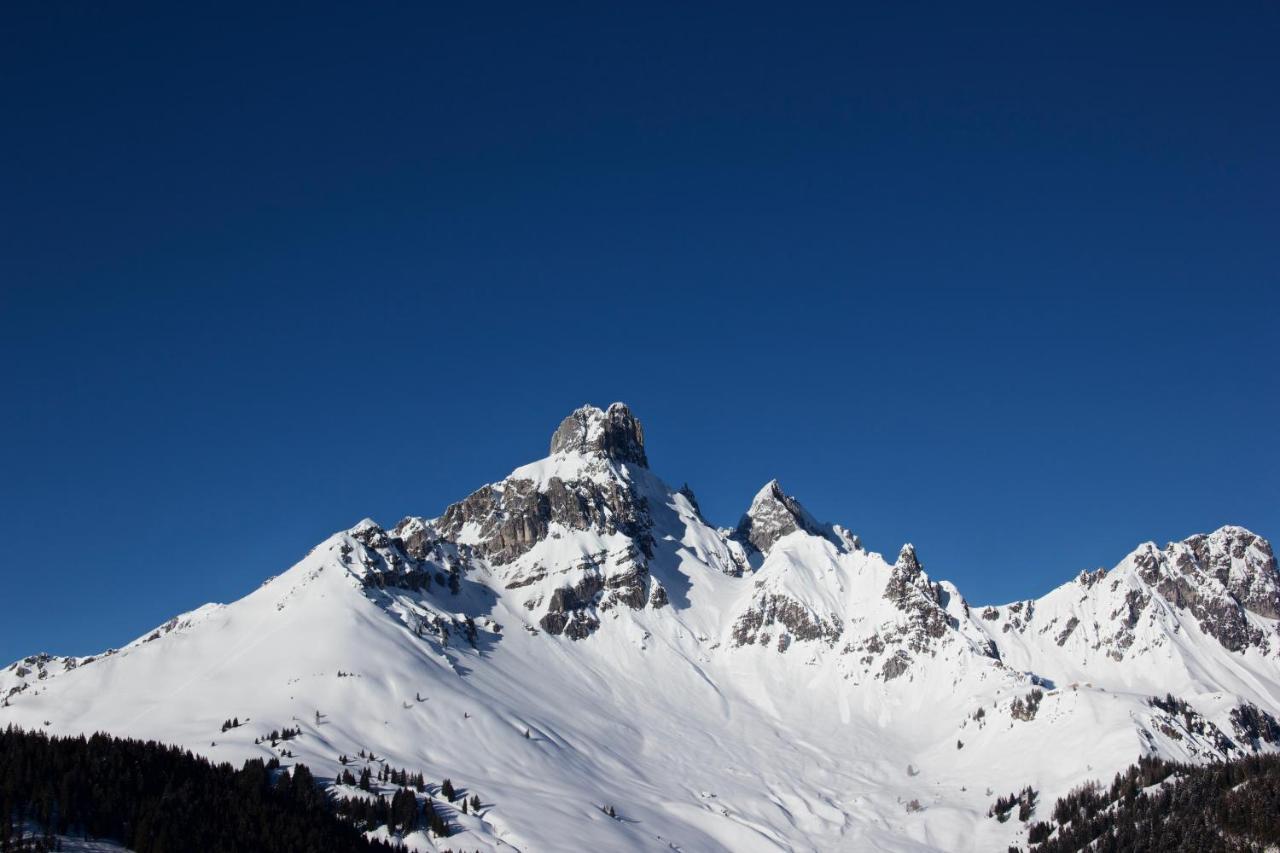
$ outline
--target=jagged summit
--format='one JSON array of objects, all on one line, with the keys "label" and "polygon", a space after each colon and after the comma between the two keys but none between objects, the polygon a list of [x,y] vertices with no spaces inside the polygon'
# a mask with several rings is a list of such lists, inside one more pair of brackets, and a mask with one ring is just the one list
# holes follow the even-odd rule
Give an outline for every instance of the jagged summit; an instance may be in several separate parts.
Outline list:
[{"label": "jagged summit", "polygon": [[[61,733],[102,732],[175,742],[218,761],[257,758],[306,762],[337,796],[364,796],[340,778],[375,762],[452,780],[484,799],[478,812],[442,797],[434,801],[453,833],[445,840],[411,832],[409,849],[554,850],[895,850],[904,853],[1006,849],[1027,839],[1024,823],[992,818],[992,796],[1031,784],[1046,803],[1094,778],[1105,780],[1140,754],[1201,763],[1280,748],[1280,582],[1270,543],[1242,527],[1228,526],[1166,545],[1143,544],[1113,567],[1083,574],[1038,598],[973,608],[953,584],[930,578],[912,544],[886,556],[864,548],[844,527],[819,523],[775,479],[764,485],[735,529],[713,527],[702,515],[690,487],[673,488],[648,468],[641,425],[625,405],[579,408],[556,429],[548,456],[519,467],[431,517],[409,517],[388,529],[368,518],[320,543],[295,565],[238,601],[185,613],[118,649],[83,659],[33,655],[0,670],[0,722]],[[404,797],[384,778],[371,793]],[[282,727],[296,733],[285,742],[266,735]]]},{"label": "jagged summit", "polygon": [[1197,534],[1182,541],[1193,552],[1202,570],[1210,573],[1237,595],[1248,608],[1269,618],[1280,618],[1280,574],[1272,547],[1266,539],[1241,526],[1225,525],[1208,534]]},{"label": "jagged summit", "polygon": [[735,532],[735,538],[749,544],[763,555],[781,538],[798,530],[824,537],[829,536],[822,527],[803,507],[795,497],[786,494],[776,478],[766,483],[755,496],[747,512],[740,521]]},{"label": "jagged summit", "polygon": [[895,564],[904,568],[913,573],[917,574],[922,570],[919,561],[915,546],[911,543],[905,543],[901,548]]},{"label": "jagged summit", "polygon": [[563,420],[551,438],[550,454],[572,452],[602,456],[611,460],[649,467],[644,448],[644,437],[642,425],[626,404],[614,402],[605,411],[590,405],[581,406]]}]

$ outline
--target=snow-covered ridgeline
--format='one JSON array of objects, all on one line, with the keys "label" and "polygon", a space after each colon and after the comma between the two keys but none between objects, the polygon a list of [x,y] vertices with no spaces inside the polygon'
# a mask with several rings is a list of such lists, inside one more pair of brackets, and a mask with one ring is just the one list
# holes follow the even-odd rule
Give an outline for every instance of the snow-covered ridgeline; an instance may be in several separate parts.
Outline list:
[{"label": "snow-covered ridgeline", "polygon": [[[98,730],[177,742],[218,759],[289,753],[322,776],[338,774],[337,757],[365,751],[435,780],[448,776],[490,803],[479,815],[454,814],[461,838],[411,838],[417,846],[615,849],[984,849],[1016,841],[1022,826],[986,818],[992,797],[1032,784],[1046,803],[1087,778],[1105,778],[1144,751],[1193,760],[1212,760],[1274,745],[1269,720],[1280,713],[1280,587],[1269,543],[1231,526],[1164,547],[1142,545],[1110,571],[1084,574],[1037,600],[972,608],[951,584],[932,581],[910,545],[888,561],[840,526],[820,524],[775,482],[765,485],[735,528],[716,528],[703,519],[691,489],[671,489],[649,470],[641,425],[624,405],[577,410],[555,431],[550,454],[428,518],[412,517],[387,530],[368,519],[325,540],[299,563],[236,603],[202,607],[111,653],[85,659],[33,657],[0,671],[0,721],[64,732]],[[272,728],[296,727],[303,733],[285,747],[254,741]],[[219,724],[233,716],[246,724],[224,733]]]}]

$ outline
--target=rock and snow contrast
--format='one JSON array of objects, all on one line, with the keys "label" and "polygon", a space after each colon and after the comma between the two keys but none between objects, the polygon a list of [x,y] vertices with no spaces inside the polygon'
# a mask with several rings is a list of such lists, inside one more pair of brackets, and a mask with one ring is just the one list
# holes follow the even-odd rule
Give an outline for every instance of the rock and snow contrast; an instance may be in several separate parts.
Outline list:
[{"label": "rock and snow contrast", "polygon": [[[184,613],[126,646],[87,658],[29,657],[0,671],[0,723],[64,733],[99,731],[176,743],[220,761],[275,756],[331,780],[341,772],[340,755],[445,779],[481,801],[480,809],[449,808],[450,837],[416,832],[405,841],[418,850],[991,850],[1025,842],[1026,823],[988,817],[995,798],[1032,786],[1046,805],[1088,779],[1106,780],[1144,753],[1204,763],[1280,747],[1280,580],[1270,544],[1243,528],[1227,527],[1163,547],[1143,543],[1112,570],[1085,573],[1039,599],[998,606],[971,606],[953,585],[931,579],[912,545],[885,559],[843,527],[819,523],[775,482],[765,485],[735,528],[717,528],[704,519],[691,490],[670,488],[650,470],[640,423],[624,405],[576,410],[555,431],[548,456],[474,492],[433,518],[411,517],[388,529],[368,519],[327,539],[291,568],[238,601]],[[300,734],[274,743],[265,735],[288,728]]]}]

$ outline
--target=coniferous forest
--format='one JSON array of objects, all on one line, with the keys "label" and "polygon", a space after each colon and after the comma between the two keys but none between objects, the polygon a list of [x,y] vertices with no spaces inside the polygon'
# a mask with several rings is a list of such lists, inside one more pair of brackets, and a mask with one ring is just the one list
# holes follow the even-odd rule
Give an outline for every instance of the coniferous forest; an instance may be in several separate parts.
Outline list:
[{"label": "coniferous forest", "polygon": [[1142,758],[1139,763],[1116,775],[1110,787],[1084,785],[1058,801],[1052,811],[1052,820],[1032,824],[1028,833],[1032,853],[1073,853],[1084,850],[1096,853],[1256,853],[1280,847],[1280,755],[1271,754],[1206,765],[1185,765],[1154,758]]},{"label": "coniferous forest", "polygon": [[[304,764],[283,771],[275,761],[249,760],[238,770],[227,763],[215,764],[177,747],[98,734],[88,737],[56,737],[11,728],[0,732],[0,850],[55,850],[55,834],[113,839],[139,853],[175,853],[179,851],[262,851],[266,853],[322,853],[344,851],[389,851],[400,848],[367,839],[357,827],[340,819]],[[19,829],[25,830],[28,839],[19,846]]]}]

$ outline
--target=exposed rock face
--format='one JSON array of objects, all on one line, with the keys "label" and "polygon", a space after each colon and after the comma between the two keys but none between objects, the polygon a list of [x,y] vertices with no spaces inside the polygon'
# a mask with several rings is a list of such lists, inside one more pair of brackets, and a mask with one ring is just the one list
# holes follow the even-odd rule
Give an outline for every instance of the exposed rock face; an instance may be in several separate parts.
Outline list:
[{"label": "exposed rock face", "polygon": [[[551,456],[453,504],[438,519],[407,519],[389,532],[368,521],[353,529],[348,564],[361,566],[365,587],[458,591],[473,563],[483,563],[506,590],[526,590],[522,602],[545,632],[579,639],[592,633],[610,609],[660,609],[671,604],[667,591],[649,573],[657,548],[654,517],[662,524],[662,503],[649,507],[652,485],[641,424],[624,404],[616,403],[604,409],[584,405],[564,419],[550,439]],[[980,618],[996,635],[973,643],[978,652],[1000,660],[999,634],[1043,635],[1061,649],[1086,644],[1119,662],[1149,649],[1148,623],[1179,610],[1195,619],[1201,629],[1233,652],[1256,648],[1270,655],[1280,646],[1280,634],[1255,617],[1280,618],[1280,580],[1275,557],[1267,541],[1241,528],[1227,527],[1159,549],[1150,544],[1131,554],[1123,572],[1082,572],[1075,583],[1081,594],[1105,602],[1104,618],[1056,612],[1040,616],[1035,600],[982,610]],[[887,620],[853,630],[831,605],[782,586],[759,586],[746,609],[736,614],[729,630],[731,645],[767,645],[783,652],[795,643],[816,641],[857,653],[884,678],[897,678],[923,657],[936,655],[969,614],[949,614],[949,593],[926,576],[914,549],[908,544],[891,567],[882,595],[894,608]],[[800,532],[826,539],[841,556],[865,555],[860,540],[841,527],[821,525],[774,480],[763,486],[735,529],[715,531],[723,546],[708,563],[735,577],[755,570],[784,537]],[[703,521],[688,485],[671,493]],[[575,543],[567,553],[554,544],[535,552],[537,545],[564,537]]]},{"label": "exposed rock face", "polygon": [[1079,624],[1079,620],[1076,616],[1071,616],[1065,626],[1055,639],[1056,644],[1061,647],[1066,643]]},{"label": "exposed rock face", "polygon": [[575,452],[600,455],[614,461],[647,467],[648,463],[644,448],[644,438],[642,426],[624,403],[613,403],[604,411],[592,406],[583,406],[566,417],[552,436],[549,453]]},{"label": "exposed rock face", "polygon": [[1110,624],[1114,627],[1114,633],[1102,640],[1102,645],[1109,647],[1108,654],[1113,660],[1121,661],[1133,646],[1136,639],[1135,630],[1138,626],[1151,601],[1151,596],[1140,589],[1129,589],[1118,607],[1109,613]]},{"label": "exposed rock face", "polygon": [[1091,572],[1081,570],[1075,581],[1087,590],[1103,580],[1107,575],[1107,569],[1101,567]]},{"label": "exposed rock face", "polygon": [[953,627],[954,619],[947,614],[944,608],[943,590],[940,585],[930,582],[918,560],[913,546],[907,543],[901,550],[884,593],[885,597],[896,605],[907,617],[905,625],[899,629],[898,633],[913,651],[923,651],[929,648],[932,642],[945,636],[949,627]]},{"label": "exposed rock face", "polygon": [[604,586],[606,591],[601,602],[601,609],[607,610],[615,606],[624,605],[636,611],[643,608],[649,595],[649,577],[644,555],[638,549],[633,547],[616,560],[612,571],[605,577]]},{"label": "exposed rock face", "polygon": [[431,525],[420,519],[412,518],[405,518],[392,530],[392,535],[408,557],[417,560],[425,559],[437,550],[436,546],[443,541],[438,532]]},{"label": "exposed rock face", "polygon": [[[551,437],[549,464],[553,473],[528,477],[517,474],[497,484],[486,486],[448,508],[432,525],[444,541],[465,542],[494,567],[505,567],[504,584],[508,590],[536,586],[524,606],[543,613],[538,622],[546,632],[577,638],[586,637],[598,627],[598,612],[618,606],[640,609],[651,603],[656,608],[668,603],[664,591],[652,589],[648,566],[654,548],[653,524],[648,503],[626,465],[647,468],[643,429],[626,405],[615,403],[604,410],[586,405],[567,416]],[[568,531],[585,531],[606,537],[625,536],[629,544],[620,549],[606,549],[572,565],[545,565],[525,558],[536,545]],[[548,592],[544,580],[564,574],[559,586]],[[426,541],[422,533],[412,543],[417,546]],[[573,463],[575,455],[586,464]]]},{"label": "exposed rock face", "polygon": [[798,530],[821,536],[828,535],[794,497],[785,494],[777,480],[772,480],[757,493],[747,513],[742,517],[733,537],[751,546],[760,553],[766,553],[781,538]]},{"label": "exposed rock face", "polygon": [[899,649],[885,659],[880,674],[884,681],[890,681],[906,673],[910,666],[911,658],[906,651]]},{"label": "exposed rock face", "polygon": [[733,642],[737,646],[747,645],[759,642],[763,645],[769,643],[774,629],[778,630],[779,650],[784,651],[792,640],[820,640],[834,646],[842,633],[842,627],[833,620],[824,620],[796,601],[786,596],[774,594],[765,596],[740,616],[732,631]]},{"label": "exposed rock face", "polygon": [[571,637],[577,639],[587,635],[598,626],[598,621],[586,611],[596,600],[604,585],[604,579],[597,573],[588,574],[572,586],[556,589],[552,594],[546,613],[540,621],[542,628],[552,634],[565,633],[572,625],[574,630],[568,632]]},{"label": "exposed rock face", "polygon": [[[1153,727],[1170,739],[1184,744],[1191,753],[1207,759],[1238,757],[1241,751],[1239,746],[1223,733],[1217,725],[1206,718],[1187,702],[1169,693],[1163,698],[1152,696],[1148,703],[1155,711],[1151,720]],[[1246,706],[1232,710],[1232,724],[1238,723],[1236,714]]]},{"label": "exposed rock face", "polygon": [[[496,567],[514,563],[560,528],[610,535],[623,534],[631,544],[617,553],[602,553],[576,566],[535,566],[510,579],[508,589],[536,584],[549,574],[565,573],[585,575],[555,590],[546,600],[546,611],[539,624],[549,633],[579,638],[589,635],[600,624],[591,611],[623,605],[636,609],[644,607],[650,595],[647,561],[652,555],[653,542],[652,525],[647,502],[628,482],[612,476],[587,477],[569,482],[556,477],[549,478],[543,491],[531,480],[515,479],[481,489],[463,501],[449,507],[437,523],[444,536],[456,540],[464,536],[475,543],[474,548]],[[535,597],[528,606],[537,610],[543,602]]]},{"label": "exposed rock face", "polygon": [[[649,576],[645,555],[635,547],[629,547],[619,552],[593,555],[566,573],[577,578],[552,590],[546,602],[545,612],[538,624],[550,634],[562,634],[579,640],[591,633],[600,625],[596,615],[621,605],[638,611],[648,604],[657,609],[667,604],[665,591]],[[537,599],[532,602],[533,609],[539,607],[543,602]]]},{"label": "exposed rock face", "polygon": [[1277,574],[1277,562],[1269,542],[1245,529],[1236,527],[1225,527],[1213,533],[1194,536],[1183,542],[1194,553],[1199,571],[1215,578],[1247,610],[1268,618],[1280,618],[1280,583]]},{"label": "exposed rock face", "polygon": [[1183,626],[1193,624],[1228,651],[1242,653],[1255,650],[1271,657],[1280,649],[1280,631],[1266,621],[1280,615],[1280,575],[1268,541],[1244,529],[1230,526],[1161,547],[1149,542],[1139,547],[1113,570],[1082,571],[1071,585],[1062,587],[1056,604],[1052,594],[1044,600],[1050,610],[1042,613],[1034,600],[983,610],[982,619],[999,623],[1000,632],[1050,636],[1060,648],[1076,648],[1084,655],[1099,650],[1114,662],[1129,661],[1158,649]]},{"label": "exposed rock face", "polygon": [[1149,545],[1135,553],[1133,560],[1140,577],[1172,605],[1193,615],[1204,632],[1215,638],[1228,650],[1241,652],[1249,648],[1267,648],[1268,633],[1248,619],[1248,611],[1267,618],[1280,617],[1280,585],[1275,558],[1268,541],[1241,528],[1225,527],[1213,533],[1194,536],[1182,542],[1170,544],[1161,550]]},{"label": "exposed rock face", "polygon": [[457,539],[468,525],[474,525],[474,536],[478,538],[477,549],[488,559],[499,566],[515,560],[546,538],[553,523],[574,530],[595,530],[608,534],[620,532],[635,539],[645,553],[650,553],[652,539],[647,505],[627,484],[616,479],[585,479],[568,482],[552,476],[543,492],[532,480],[515,479],[480,489],[461,501],[448,507],[437,523],[446,538]]},{"label": "exposed rock face", "polygon": [[699,518],[702,518],[701,510],[695,495],[688,483],[684,483],[678,491],[680,494],[686,497],[693,509],[697,514]]},{"label": "exposed rock face", "polygon": [[[811,575],[791,559],[815,547],[811,540],[792,553],[790,546],[773,545],[748,606],[737,614],[728,636],[734,647],[775,645],[780,653],[795,644],[816,641],[851,657],[844,672],[892,681],[908,673],[916,662],[935,657],[945,649],[970,649],[999,661],[999,652],[993,644],[962,635],[960,619],[947,611],[952,595],[942,585],[929,581],[911,545],[904,546],[895,564],[887,567],[878,554],[868,555],[854,536],[837,528],[832,531],[808,530],[836,547],[835,553],[819,547],[806,553],[826,555],[830,566]],[[760,494],[755,507],[774,510],[755,517],[781,522],[771,529],[776,530],[807,520],[785,501],[774,483]],[[878,598],[865,604],[870,621],[862,613],[860,600],[852,602],[854,611],[839,599],[880,571],[883,566],[889,573],[866,593]],[[959,608],[968,620],[967,606],[961,599]],[[799,581],[790,581],[792,571],[801,572]]]},{"label": "exposed rock face", "polygon": [[429,524],[420,519],[409,518],[402,521],[390,534],[374,522],[366,519],[349,532],[357,546],[344,545],[340,551],[340,559],[347,565],[361,567],[362,582],[366,588],[381,590],[391,588],[427,591],[436,582],[453,594],[458,593],[463,575],[472,567],[470,551],[440,538]]}]

